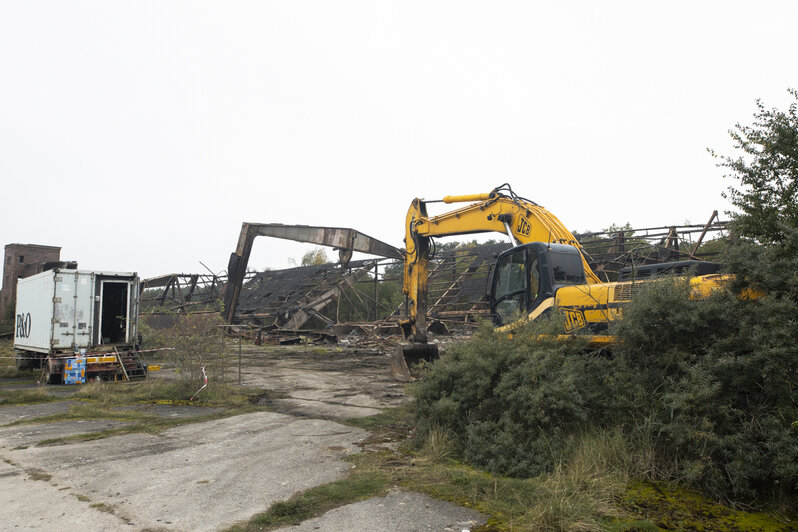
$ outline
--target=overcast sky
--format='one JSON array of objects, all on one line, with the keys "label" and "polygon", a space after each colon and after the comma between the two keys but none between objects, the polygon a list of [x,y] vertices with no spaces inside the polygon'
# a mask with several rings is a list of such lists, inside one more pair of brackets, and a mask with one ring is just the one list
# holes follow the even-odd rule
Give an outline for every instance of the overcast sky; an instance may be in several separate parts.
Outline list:
[{"label": "overcast sky", "polygon": [[[199,260],[215,271],[224,270],[243,221],[351,227],[400,247],[404,217],[411,199],[483,192],[508,181],[518,193],[545,206],[575,232],[628,222],[637,227],[707,221],[712,211],[730,208],[720,195],[728,184],[705,148],[732,153],[727,131],[737,122],[750,123],[757,97],[770,107],[788,104],[787,87],[797,87],[796,34],[798,2],[498,2],[186,1],[116,2],[0,0],[0,245],[15,242],[62,246],[62,259],[77,260],[81,268],[139,272],[144,277],[174,272],[205,272]],[[287,268],[311,247],[263,238],[256,240],[250,267]]]}]

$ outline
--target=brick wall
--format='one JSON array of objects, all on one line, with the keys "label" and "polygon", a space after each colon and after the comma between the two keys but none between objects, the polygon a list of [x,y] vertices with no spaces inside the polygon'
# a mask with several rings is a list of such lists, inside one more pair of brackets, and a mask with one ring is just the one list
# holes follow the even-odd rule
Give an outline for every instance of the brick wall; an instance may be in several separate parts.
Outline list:
[{"label": "brick wall", "polygon": [[[16,285],[17,279],[26,277],[41,272],[43,264],[60,260],[60,247],[25,244],[7,244],[5,248],[5,254],[3,260],[2,290],[0,290],[0,313],[4,314],[9,305],[14,305],[16,301]],[[5,317],[0,314],[0,318]]]}]

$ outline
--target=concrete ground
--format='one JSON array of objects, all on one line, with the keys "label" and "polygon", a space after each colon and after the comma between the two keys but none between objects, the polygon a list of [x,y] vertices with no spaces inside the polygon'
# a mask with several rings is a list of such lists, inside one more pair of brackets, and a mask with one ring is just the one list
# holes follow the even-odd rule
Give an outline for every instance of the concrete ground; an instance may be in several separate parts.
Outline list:
[{"label": "concrete ground", "polygon": [[[289,396],[284,399],[271,400],[268,405],[282,412],[315,417],[344,418],[363,417],[378,414],[382,408],[400,405],[407,400],[403,384],[393,379],[389,371],[389,359],[387,355],[376,351],[333,348],[316,348],[276,347],[262,348],[245,346],[242,355],[242,385],[261,387]],[[237,353],[233,352],[232,374],[237,379]]]},{"label": "concrete ground", "polygon": [[281,528],[277,532],[314,532],[318,530],[336,531],[353,530],[367,530],[371,532],[406,532],[451,531],[460,532],[485,522],[484,518],[477,512],[447,502],[435,500],[425,494],[402,492],[393,492],[384,497],[377,497],[329,511],[317,518],[310,519],[296,526]]},{"label": "concrete ground", "polygon": [[[355,444],[367,435],[364,431],[323,420],[304,419],[268,412],[259,412],[176,427],[155,435],[137,433],[66,445],[8,450],[3,448],[2,455],[23,493],[17,493],[16,504],[0,504],[0,521],[7,527],[28,527],[33,519],[39,529],[64,530],[64,521],[83,518],[83,513],[114,513],[117,527],[131,525],[137,529],[215,530],[263,511],[274,502],[288,498],[295,492],[336,480],[349,469],[340,457],[358,450]],[[83,530],[107,530],[107,519],[96,526],[89,522]],[[52,477],[44,480],[32,480],[43,473]],[[61,497],[52,497],[54,487]],[[0,433],[4,446],[8,439]],[[16,438],[11,445],[23,443]]]},{"label": "concrete ground", "polygon": [[[112,428],[124,422],[110,420],[62,421],[8,426],[14,421],[67,412],[69,401],[38,405],[0,406],[0,521],[5,529],[68,530],[219,530],[266,510],[272,503],[289,498],[293,494],[343,477],[351,466],[341,458],[360,450],[357,446],[369,433],[334,421],[338,419],[371,415],[406,400],[402,385],[390,379],[388,357],[379,353],[350,350],[309,348],[243,348],[241,383],[283,393],[283,398],[262,400],[272,410],[177,426],[156,434],[135,433],[57,446],[35,446],[42,439]],[[464,530],[483,520],[476,513],[417,494],[394,492],[385,497],[346,506],[302,524],[297,530]],[[173,418],[198,414],[194,407],[157,406],[147,406],[148,412]],[[232,376],[237,379],[237,352],[236,348]],[[155,378],[169,378],[168,370]]]}]

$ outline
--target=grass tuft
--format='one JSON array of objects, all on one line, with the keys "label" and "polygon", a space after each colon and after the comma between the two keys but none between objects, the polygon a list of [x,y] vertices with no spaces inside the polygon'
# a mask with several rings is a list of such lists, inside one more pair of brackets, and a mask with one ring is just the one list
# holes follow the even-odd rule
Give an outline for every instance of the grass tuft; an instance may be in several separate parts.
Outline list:
[{"label": "grass tuft", "polygon": [[0,406],[11,405],[32,404],[43,403],[61,400],[60,398],[50,395],[45,387],[38,387],[34,388],[19,390],[6,390],[0,389]]},{"label": "grass tuft", "polygon": [[458,447],[449,431],[439,426],[435,426],[428,431],[425,441],[418,454],[418,459],[434,462],[442,462],[454,459],[458,453]]},{"label": "grass tuft", "polygon": [[26,471],[27,472],[31,480],[40,481],[50,481],[53,476],[41,470],[37,469],[31,469]]},{"label": "grass tuft", "polygon": [[102,502],[100,503],[96,503],[90,504],[90,507],[99,511],[110,514],[115,514],[114,508],[106,503]]},{"label": "grass tuft", "polygon": [[376,496],[385,495],[389,486],[389,476],[378,470],[361,471],[355,470],[346,478],[293,495],[290,499],[273,503],[266,512],[256,515],[248,522],[236,525],[227,530],[231,532],[245,532],[257,530],[269,530],[281,527],[294,525],[311,518],[316,517],[330,510],[346,504],[357,502]]}]

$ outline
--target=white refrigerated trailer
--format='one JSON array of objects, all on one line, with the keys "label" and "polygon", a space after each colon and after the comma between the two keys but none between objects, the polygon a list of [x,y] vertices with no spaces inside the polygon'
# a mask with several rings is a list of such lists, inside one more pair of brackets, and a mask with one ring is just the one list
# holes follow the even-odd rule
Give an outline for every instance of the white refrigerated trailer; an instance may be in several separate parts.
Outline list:
[{"label": "white refrigerated trailer", "polygon": [[135,273],[56,269],[18,280],[14,340],[19,368],[42,368],[47,383],[61,382],[66,362],[78,355],[86,359],[86,374],[87,378],[124,379],[146,376],[146,368],[137,355],[137,335],[139,304],[139,279]]}]

